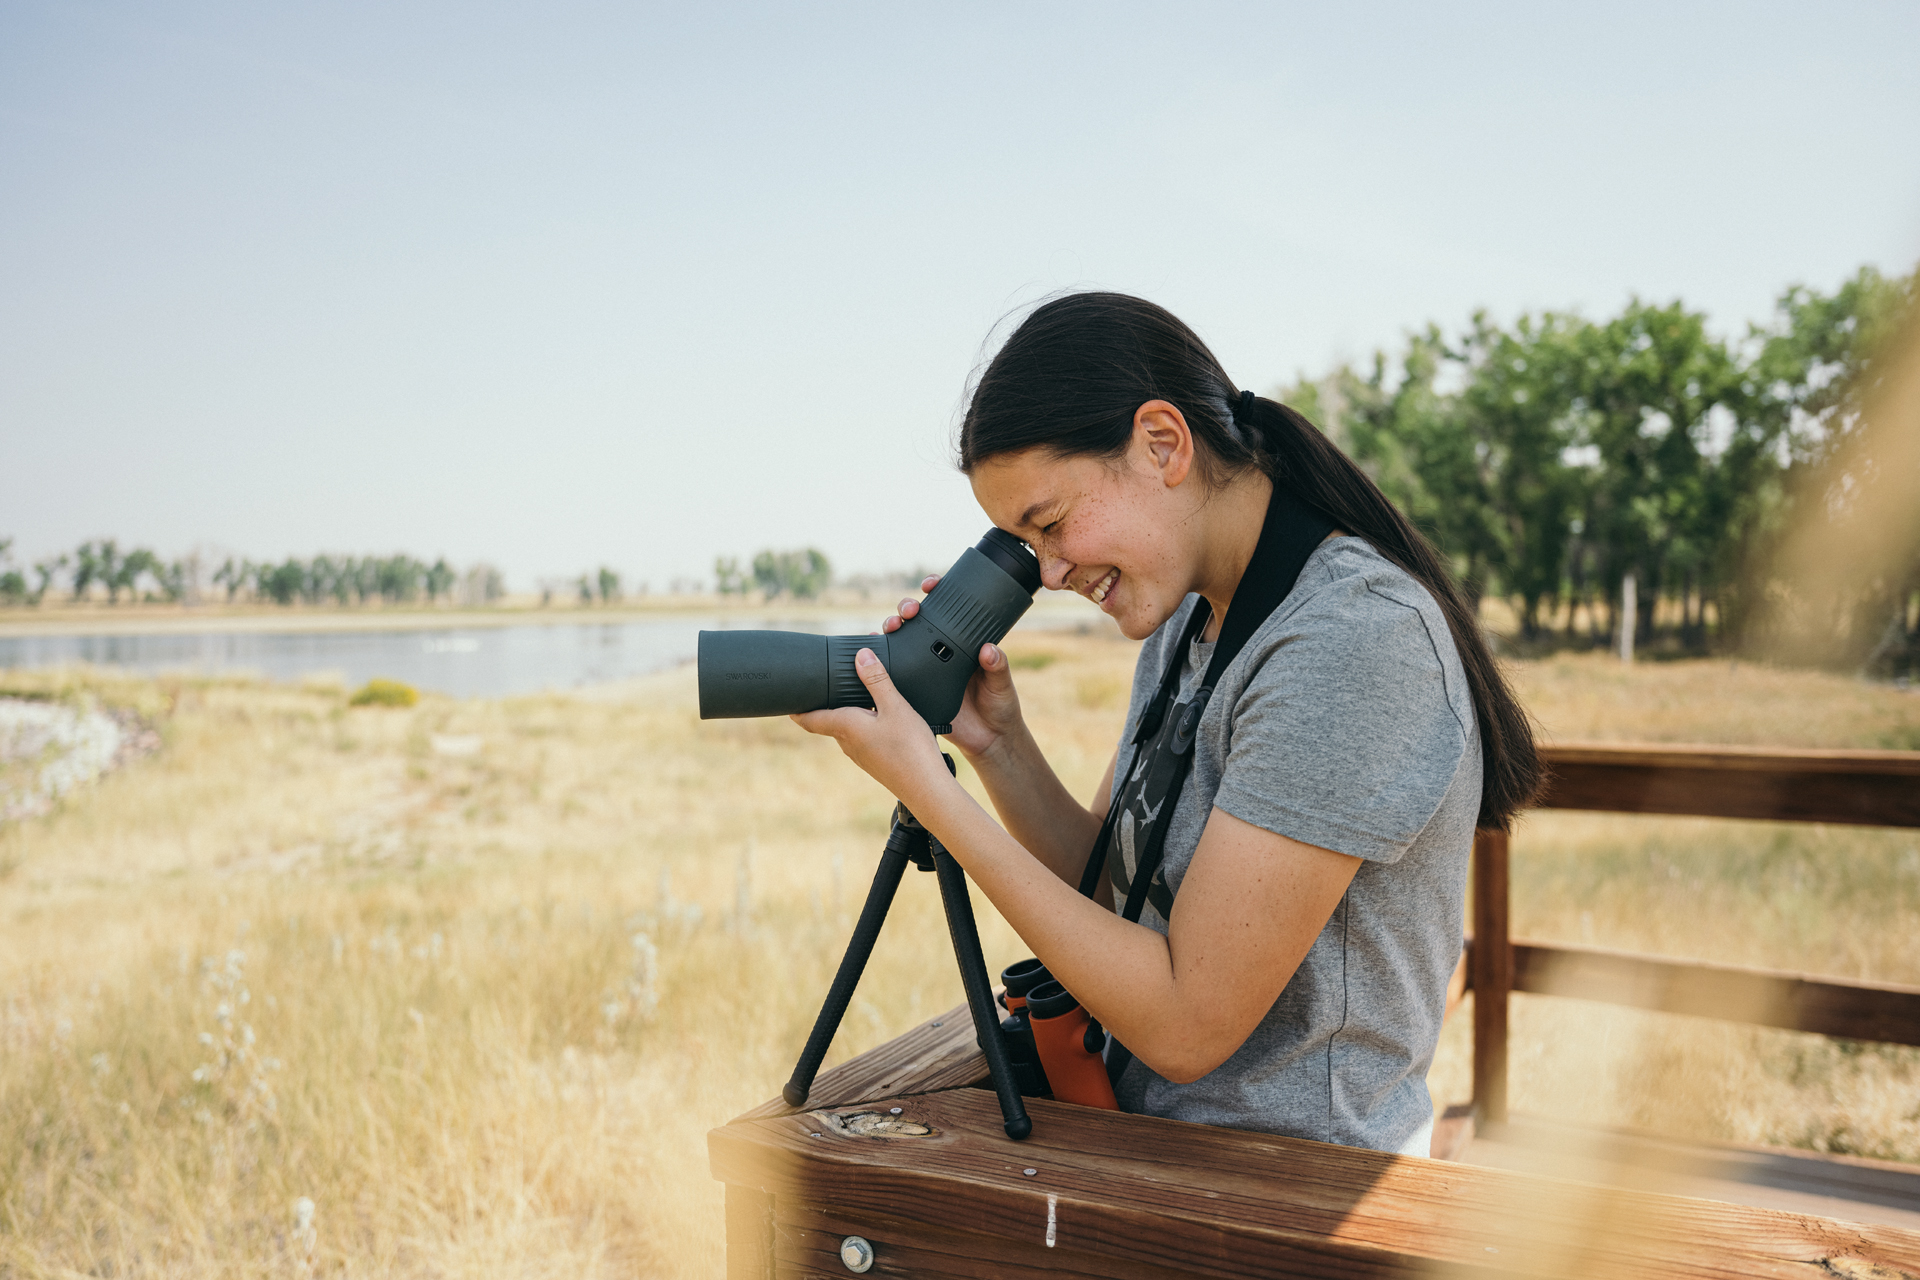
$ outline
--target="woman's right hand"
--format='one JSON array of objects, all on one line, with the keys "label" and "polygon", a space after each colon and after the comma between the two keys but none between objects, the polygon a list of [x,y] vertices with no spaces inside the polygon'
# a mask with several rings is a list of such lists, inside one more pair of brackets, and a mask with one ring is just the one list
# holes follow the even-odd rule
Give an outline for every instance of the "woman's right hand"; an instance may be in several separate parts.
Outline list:
[{"label": "woman's right hand", "polygon": [[[978,668],[970,680],[960,711],[956,714],[948,738],[972,761],[990,752],[1001,740],[1022,728],[1022,716],[1007,657],[997,644],[985,644],[978,655]],[[887,618],[881,626],[884,633],[890,634],[919,613],[920,602],[911,598],[901,601],[898,613]],[[921,584],[923,593],[932,593],[940,580],[938,575],[929,575]]]}]

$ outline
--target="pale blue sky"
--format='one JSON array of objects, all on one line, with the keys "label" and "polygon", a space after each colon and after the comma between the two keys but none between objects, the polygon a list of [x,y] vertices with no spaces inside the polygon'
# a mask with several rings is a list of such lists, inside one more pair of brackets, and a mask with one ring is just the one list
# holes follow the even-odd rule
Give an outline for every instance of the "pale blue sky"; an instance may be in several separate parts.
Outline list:
[{"label": "pale blue sky", "polygon": [[1367,353],[1426,321],[1549,307],[1604,313],[1636,294],[1686,300],[1738,333],[1794,281],[1830,287],[1864,262],[1905,271],[1920,257],[1920,5],[1085,5],[41,4],[12,0],[0,10],[0,525],[29,558],[102,534],[176,554],[202,543],[258,556],[400,549],[503,564],[518,586],[606,561],[655,585],[767,545],[819,544],[846,570],[945,563],[986,524],[947,458],[965,380],[995,319],[1053,290],[1114,287],[1162,301],[1200,330],[1241,383],[1263,387]]}]

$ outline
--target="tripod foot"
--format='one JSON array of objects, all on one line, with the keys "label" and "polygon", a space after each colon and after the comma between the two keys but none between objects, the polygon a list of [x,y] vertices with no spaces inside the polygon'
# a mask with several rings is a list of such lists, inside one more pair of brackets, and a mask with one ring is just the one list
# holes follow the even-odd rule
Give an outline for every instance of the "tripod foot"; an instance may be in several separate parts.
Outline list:
[{"label": "tripod foot", "polygon": [[788,1105],[797,1109],[805,1105],[810,1092],[792,1080],[782,1087],[782,1097]]},{"label": "tripod foot", "polygon": [[1023,1114],[1014,1119],[1008,1120],[1004,1123],[1004,1128],[1010,1139],[1017,1141],[1026,1139],[1032,1133],[1032,1123],[1029,1117]]}]

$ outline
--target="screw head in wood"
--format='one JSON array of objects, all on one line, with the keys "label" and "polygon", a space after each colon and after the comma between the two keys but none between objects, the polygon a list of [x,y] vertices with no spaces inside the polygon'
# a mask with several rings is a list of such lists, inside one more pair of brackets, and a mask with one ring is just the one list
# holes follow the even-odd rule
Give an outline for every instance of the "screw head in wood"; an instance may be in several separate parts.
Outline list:
[{"label": "screw head in wood", "polygon": [[874,1261],[874,1250],[867,1240],[859,1236],[848,1236],[841,1242],[840,1259],[850,1272],[865,1273],[871,1269]]}]

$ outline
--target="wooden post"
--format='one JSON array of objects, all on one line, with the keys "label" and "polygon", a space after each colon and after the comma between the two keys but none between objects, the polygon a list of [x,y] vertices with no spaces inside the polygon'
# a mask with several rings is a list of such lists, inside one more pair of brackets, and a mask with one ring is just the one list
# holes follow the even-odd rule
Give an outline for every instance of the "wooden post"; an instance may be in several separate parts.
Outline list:
[{"label": "wooden post", "polygon": [[725,1196],[726,1247],[726,1273],[728,1280],[771,1280],[774,1275],[773,1239],[774,1227],[774,1197],[760,1190],[728,1183]]},{"label": "wooden post", "polygon": [[1484,829],[1476,832],[1472,865],[1472,908],[1471,981],[1474,997],[1473,1101],[1476,1126],[1503,1124],[1507,1117],[1508,1074],[1507,1069],[1508,1007],[1513,980],[1513,965],[1509,931],[1509,836],[1503,831]]}]

